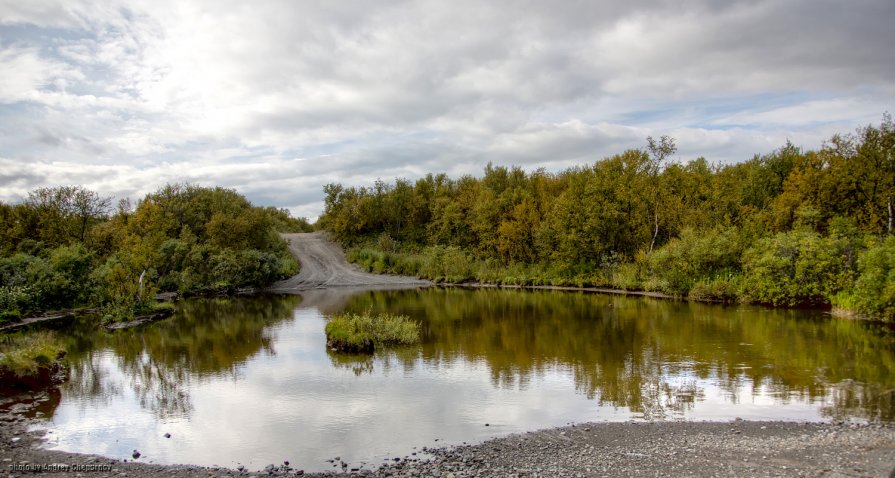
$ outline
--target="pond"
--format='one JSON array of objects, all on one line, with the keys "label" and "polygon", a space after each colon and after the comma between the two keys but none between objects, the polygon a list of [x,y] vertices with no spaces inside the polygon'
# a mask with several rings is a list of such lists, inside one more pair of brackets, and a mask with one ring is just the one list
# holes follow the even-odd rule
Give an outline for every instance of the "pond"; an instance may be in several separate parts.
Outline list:
[{"label": "pond", "polygon": [[[72,377],[44,410],[49,448],[128,459],[135,448],[144,453],[140,461],[258,468],[287,461],[307,471],[331,470],[334,457],[369,468],[428,446],[477,442],[495,436],[585,421],[766,419],[770,420],[895,419],[895,340],[889,330],[878,325],[830,318],[828,312],[813,310],[779,310],[742,306],[723,306],[572,292],[434,288],[422,290],[349,292],[320,290],[308,295],[186,300],[179,303],[175,317],[135,329],[108,333],[83,325],[62,332],[67,338]],[[325,347],[325,315],[342,310],[405,313],[423,324],[423,344],[367,357],[334,354]]]}]

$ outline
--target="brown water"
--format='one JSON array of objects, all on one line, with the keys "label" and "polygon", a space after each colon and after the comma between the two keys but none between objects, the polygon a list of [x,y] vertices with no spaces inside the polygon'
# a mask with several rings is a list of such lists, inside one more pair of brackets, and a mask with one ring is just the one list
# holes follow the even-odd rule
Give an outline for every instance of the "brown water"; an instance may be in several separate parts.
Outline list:
[{"label": "brown water", "polygon": [[[70,331],[71,380],[62,387],[57,403],[46,409],[49,447],[129,459],[133,448],[143,452],[142,462],[260,467],[285,460],[304,470],[331,470],[334,456],[369,468],[422,447],[480,441],[489,437],[584,421],[772,419],[793,420],[857,419],[891,421],[895,416],[895,340],[889,331],[874,325],[830,318],[826,312],[718,306],[590,294],[535,291],[432,289],[420,291],[363,292],[353,296],[331,291],[307,297],[281,296],[183,301],[173,318],[132,330],[104,334],[85,326]],[[424,340],[422,345],[366,357],[334,354],[325,349],[324,315],[342,309],[384,311],[409,315],[423,323]]]}]

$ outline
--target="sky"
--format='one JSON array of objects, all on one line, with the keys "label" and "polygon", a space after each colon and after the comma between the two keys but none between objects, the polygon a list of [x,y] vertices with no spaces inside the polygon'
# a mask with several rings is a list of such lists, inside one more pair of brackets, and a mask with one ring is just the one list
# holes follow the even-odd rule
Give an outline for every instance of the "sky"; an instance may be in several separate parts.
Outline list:
[{"label": "sky", "polygon": [[818,148],[835,133],[850,133],[895,111],[895,3],[891,0],[658,1],[477,1],[134,0],[0,0],[0,201],[18,202],[34,188],[78,184],[110,197],[138,199],[172,181],[234,188],[258,205],[288,208],[294,215],[315,218],[321,213],[324,184],[371,185],[375,179],[418,178],[428,173],[481,175],[486,163],[558,171],[646,145],[646,136],[672,135],[678,146],[676,162],[704,157],[711,163],[733,163],[775,150],[789,141],[806,149]]}]

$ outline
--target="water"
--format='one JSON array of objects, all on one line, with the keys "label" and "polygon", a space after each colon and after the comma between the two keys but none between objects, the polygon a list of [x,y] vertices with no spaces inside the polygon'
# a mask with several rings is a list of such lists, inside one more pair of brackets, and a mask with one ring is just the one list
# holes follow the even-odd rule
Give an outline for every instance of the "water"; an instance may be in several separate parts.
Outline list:
[{"label": "water", "polygon": [[[71,378],[46,407],[49,448],[127,458],[138,448],[144,462],[259,467],[286,460],[308,471],[332,469],[332,457],[371,468],[393,457],[419,452],[421,447],[474,442],[495,436],[584,421],[777,419],[788,420],[858,419],[891,421],[895,416],[895,338],[881,326],[830,318],[826,312],[719,306],[591,294],[536,291],[432,289],[420,291],[373,291],[350,295],[336,291],[320,291],[314,295],[192,300],[181,302],[174,318],[135,329],[109,333],[83,326],[67,331]],[[338,355],[325,349],[324,315],[345,310],[401,313],[423,322],[423,344],[368,357]]]}]

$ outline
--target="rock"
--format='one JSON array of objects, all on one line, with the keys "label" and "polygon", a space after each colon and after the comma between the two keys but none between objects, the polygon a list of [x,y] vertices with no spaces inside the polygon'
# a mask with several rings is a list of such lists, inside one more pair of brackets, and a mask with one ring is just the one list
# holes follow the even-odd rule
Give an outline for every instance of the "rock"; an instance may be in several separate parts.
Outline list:
[{"label": "rock", "polygon": [[132,458],[135,459],[136,459],[140,458],[141,454],[138,450],[134,449],[132,454]]},{"label": "rock", "polygon": [[169,433],[165,433],[164,436],[166,438],[170,438],[171,436],[171,434]]}]

